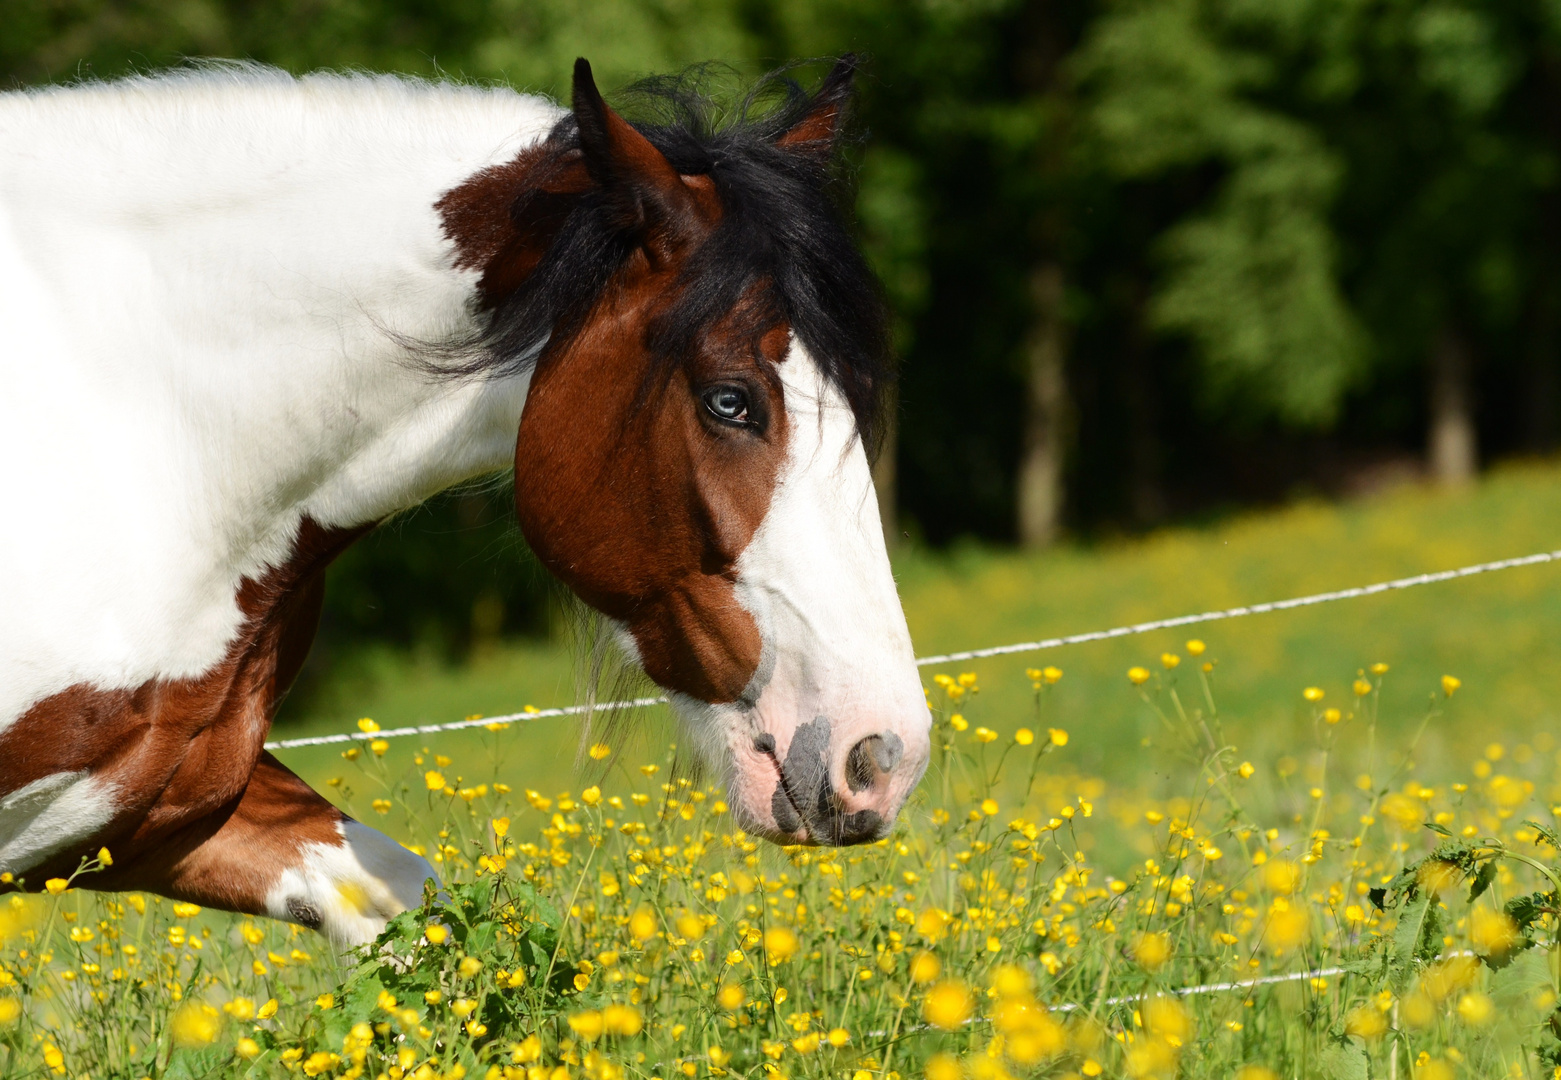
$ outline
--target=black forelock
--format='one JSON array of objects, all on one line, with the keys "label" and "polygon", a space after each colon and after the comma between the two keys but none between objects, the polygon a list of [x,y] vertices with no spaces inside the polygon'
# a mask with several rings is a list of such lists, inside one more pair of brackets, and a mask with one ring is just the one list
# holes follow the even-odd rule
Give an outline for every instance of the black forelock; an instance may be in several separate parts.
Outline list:
[{"label": "black forelock", "polygon": [[[703,65],[678,75],[647,78],[622,92],[627,118],[683,175],[709,175],[722,206],[721,219],[680,270],[675,300],[648,330],[647,342],[663,377],[692,356],[706,333],[746,301],[764,324],[786,323],[851,406],[864,441],[872,450],[889,362],[886,311],[877,282],[849,233],[844,205],[846,193],[836,162],[821,154],[778,147],[775,142],[808,114],[815,100],[782,70],[761,79],[726,116],[711,86],[715,69]],[[477,355],[459,370],[507,375],[543,363],[582,328],[584,320],[638,241],[624,232],[609,200],[596,190],[577,196],[538,266],[514,292],[491,308]],[[554,162],[578,150],[580,137],[572,114],[557,123],[545,143]],[[517,218],[536,209],[530,202],[550,196],[534,191],[520,194],[511,213]]]}]

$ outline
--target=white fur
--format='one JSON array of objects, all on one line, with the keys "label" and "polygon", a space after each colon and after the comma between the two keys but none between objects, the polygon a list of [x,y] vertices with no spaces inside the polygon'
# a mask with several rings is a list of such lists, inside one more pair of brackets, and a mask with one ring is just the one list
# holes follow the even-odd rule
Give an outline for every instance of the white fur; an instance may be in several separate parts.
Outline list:
[{"label": "white fur", "polygon": [[42,777],[0,799],[0,873],[7,872],[20,876],[54,854],[90,839],[110,821],[114,813],[116,791],[112,784],[93,777],[84,771],[57,773]]},{"label": "white fur", "polygon": [[372,941],[392,916],[422,903],[424,883],[431,878],[438,887],[439,879],[430,863],[374,830],[352,820],[342,824],[343,845],[309,844],[299,862],[283,871],[266,897],[267,912],[274,918],[296,922],[291,904],[305,903],[323,918],[319,928],[339,949]]},{"label": "white fur", "polygon": [[310,76],[244,69],[0,95],[0,446],[8,517],[0,542],[0,731],[37,700],[76,684],[115,689],[204,673],[223,655],[240,622],[234,595],[241,579],[284,561],[304,515],[332,527],[374,522],[462,479],[503,467],[511,459],[526,379],[437,381],[411,369],[389,331],[434,341],[468,329],[473,274],[456,271],[434,205],[443,192],[544,135],[561,113],[555,104],[505,91],[366,77]]}]

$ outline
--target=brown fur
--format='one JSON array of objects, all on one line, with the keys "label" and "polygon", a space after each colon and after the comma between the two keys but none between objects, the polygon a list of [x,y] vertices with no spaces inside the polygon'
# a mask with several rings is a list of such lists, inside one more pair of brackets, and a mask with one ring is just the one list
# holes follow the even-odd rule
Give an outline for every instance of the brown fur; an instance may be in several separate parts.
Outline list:
[{"label": "brown fur", "polygon": [[[343,816],[273,759],[261,755],[275,706],[298,673],[313,638],[323,597],[323,568],[365,529],[328,530],[304,520],[291,559],[259,578],[242,581],[237,598],[246,622],[222,661],[197,679],[152,681],[133,689],[104,690],[78,685],[40,701],[0,735],[0,796],[52,774],[85,770],[116,785],[121,796],[114,820],[88,846],[61,854],[27,873],[28,887],[39,888],[47,877],[67,876],[102,844],[109,847],[118,865],[91,884],[111,888],[145,888],[173,895],[208,892],[221,864],[231,875],[226,906],[253,912],[262,899],[239,883],[256,885],[254,868],[283,861],[307,841],[339,842],[337,827]],[[201,846],[206,838],[281,814],[292,823],[286,831],[253,830],[245,847]]]}]

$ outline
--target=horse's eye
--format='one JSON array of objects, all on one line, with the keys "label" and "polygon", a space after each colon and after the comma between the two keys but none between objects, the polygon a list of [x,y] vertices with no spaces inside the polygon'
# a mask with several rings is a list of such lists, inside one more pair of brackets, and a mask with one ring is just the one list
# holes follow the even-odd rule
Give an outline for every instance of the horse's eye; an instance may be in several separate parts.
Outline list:
[{"label": "horse's eye", "polygon": [[703,395],[704,406],[717,418],[732,423],[746,423],[749,418],[749,402],[747,392],[739,387],[726,385],[709,388]]}]

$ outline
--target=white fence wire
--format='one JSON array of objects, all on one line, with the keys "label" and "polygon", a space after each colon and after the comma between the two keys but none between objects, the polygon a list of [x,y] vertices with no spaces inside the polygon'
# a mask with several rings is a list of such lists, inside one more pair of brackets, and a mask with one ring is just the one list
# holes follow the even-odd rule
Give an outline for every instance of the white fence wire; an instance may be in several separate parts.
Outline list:
[{"label": "white fence wire", "polygon": [[[1259,614],[1277,612],[1455,580],[1498,571],[1561,561],[1561,549],[1417,575],[1368,585],[1214,611],[1185,615],[1052,638],[916,658],[918,667],[1038,651]],[[367,732],[355,731],[272,741],[265,744],[267,751],[412,736],[577,715],[597,710],[633,709],[667,703],[665,697],[649,697],[602,704],[526,710],[504,715]]]}]

